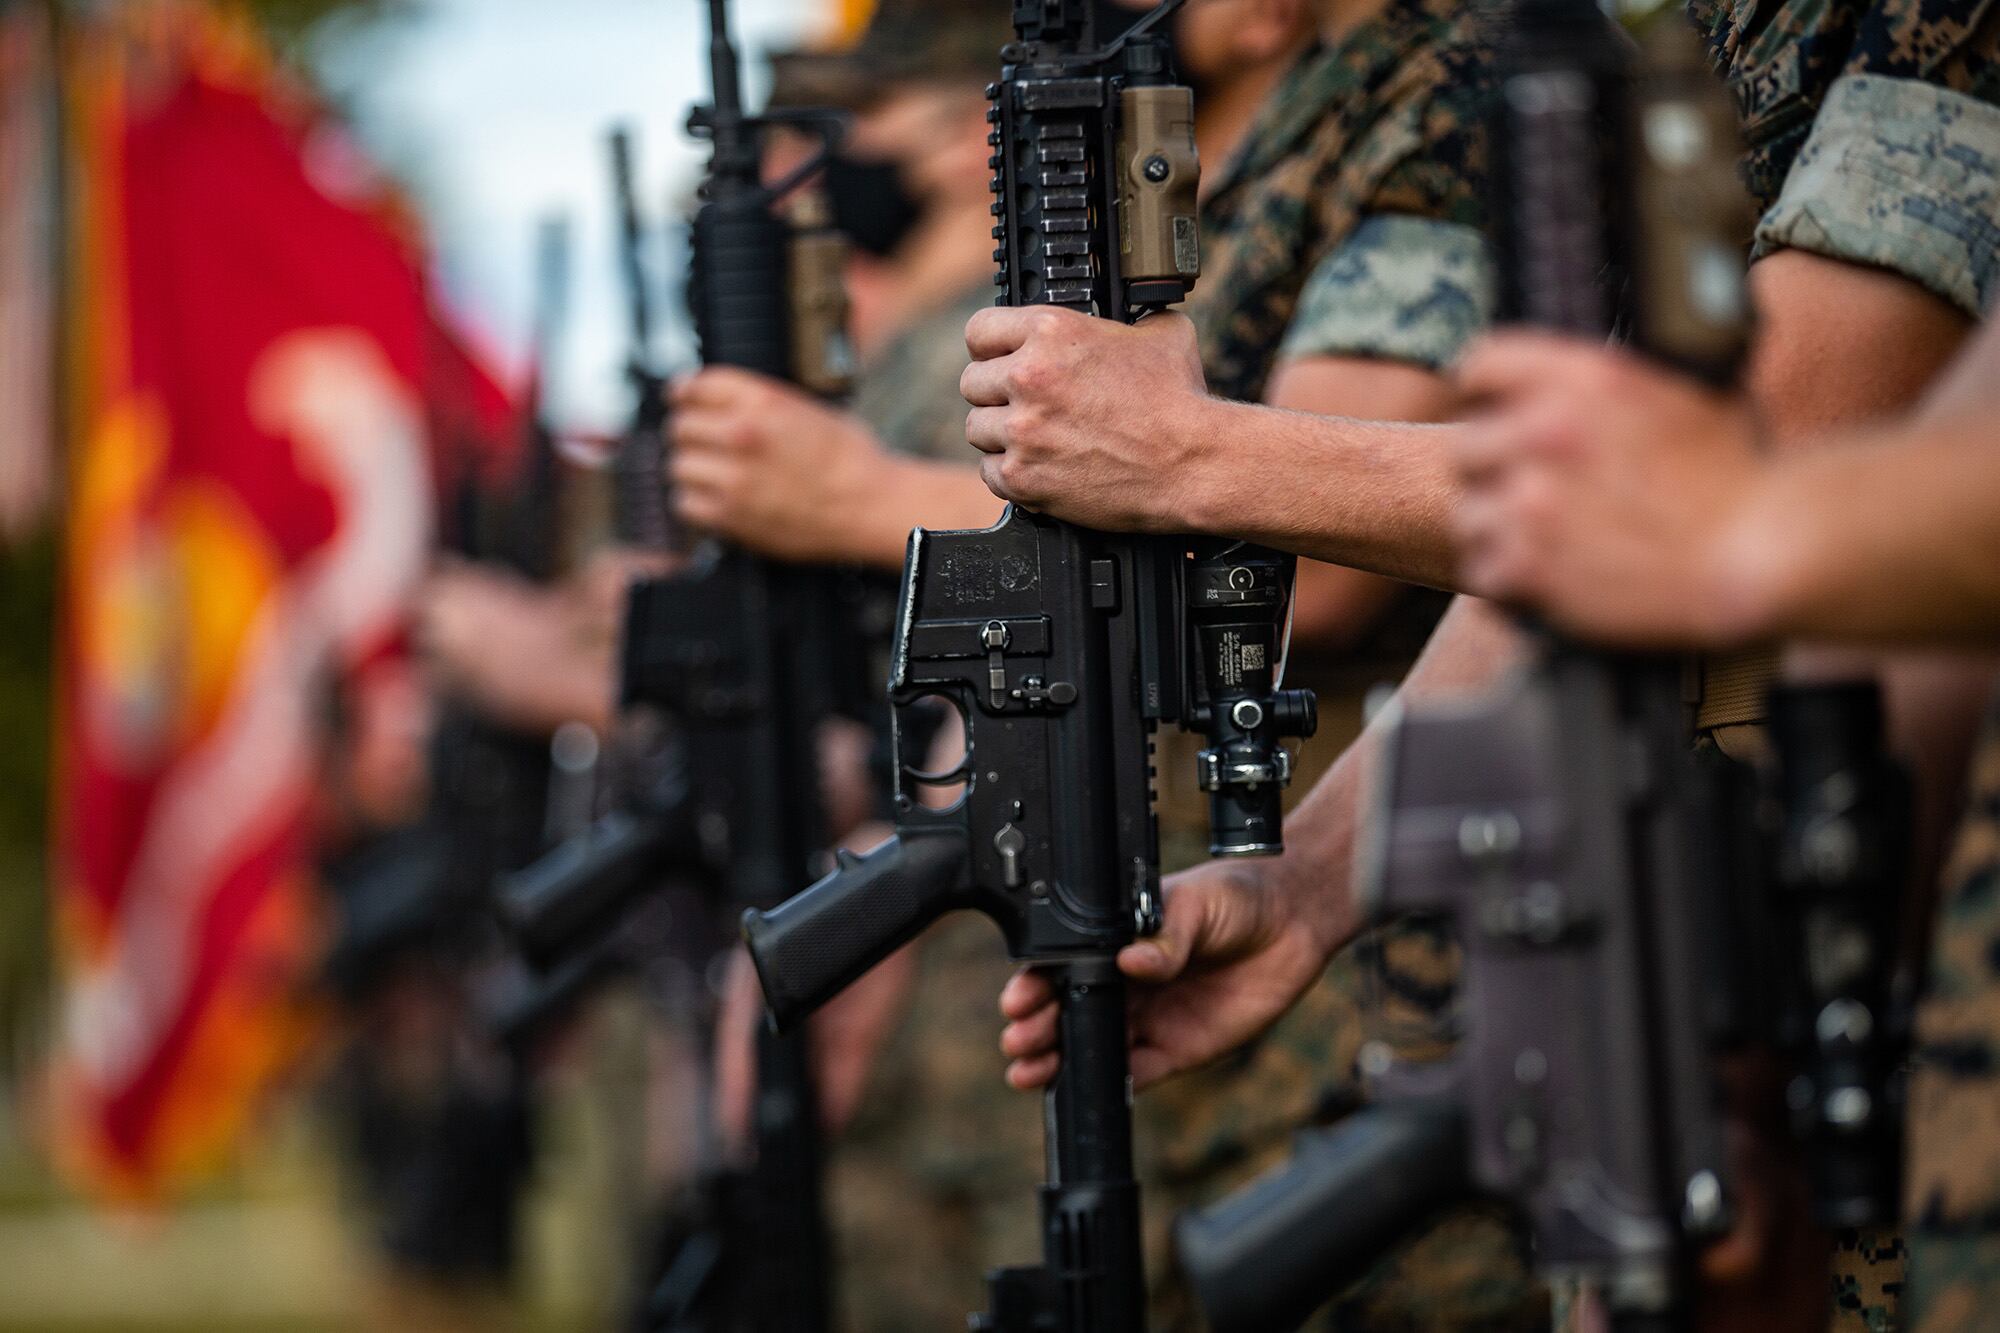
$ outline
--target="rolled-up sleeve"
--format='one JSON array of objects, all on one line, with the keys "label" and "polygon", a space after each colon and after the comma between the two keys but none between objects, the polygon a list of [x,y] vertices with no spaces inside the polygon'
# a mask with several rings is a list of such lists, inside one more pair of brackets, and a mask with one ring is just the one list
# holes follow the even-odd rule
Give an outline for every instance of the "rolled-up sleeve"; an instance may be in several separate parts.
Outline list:
[{"label": "rolled-up sleeve", "polygon": [[1910,79],[1853,73],[1836,80],[1775,202],[1757,226],[1757,254],[1790,248],[1898,272],[1976,318],[1989,307],[2000,270],[2000,107],[1967,95]]},{"label": "rolled-up sleeve", "polygon": [[1414,216],[1389,214],[1367,218],[1345,242],[1325,256],[1309,276],[1280,351],[1281,360],[1320,356],[1350,356],[1408,362],[1437,370],[1451,364],[1465,344],[1492,320],[1493,265],[1480,229],[1464,224]]}]

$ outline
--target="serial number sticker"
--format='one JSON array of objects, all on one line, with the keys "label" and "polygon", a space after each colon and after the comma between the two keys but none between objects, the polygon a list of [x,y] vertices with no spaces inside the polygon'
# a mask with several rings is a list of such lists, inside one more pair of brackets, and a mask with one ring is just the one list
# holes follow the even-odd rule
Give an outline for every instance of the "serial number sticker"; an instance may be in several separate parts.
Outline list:
[{"label": "serial number sticker", "polygon": [[1241,666],[1244,671],[1260,670],[1266,667],[1266,647],[1261,643],[1244,644],[1241,650]]},{"label": "serial number sticker", "polygon": [[1224,630],[1218,643],[1217,666],[1218,683],[1224,688],[1231,688],[1240,684],[1245,665],[1246,645],[1237,631]]}]

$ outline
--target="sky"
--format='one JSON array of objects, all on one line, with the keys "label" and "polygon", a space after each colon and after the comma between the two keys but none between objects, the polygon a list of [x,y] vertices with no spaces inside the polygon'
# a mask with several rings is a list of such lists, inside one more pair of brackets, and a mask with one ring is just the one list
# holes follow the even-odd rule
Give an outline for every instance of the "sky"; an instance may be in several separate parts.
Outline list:
[{"label": "sky", "polygon": [[[316,63],[336,100],[350,108],[358,135],[384,165],[414,187],[431,227],[443,300],[511,372],[524,364],[533,319],[536,236],[542,218],[567,217],[571,257],[567,326],[552,367],[551,405],[560,426],[584,430],[613,430],[630,408],[621,372],[628,343],[605,134],[618,121],[635,129],[640,201],[653,222],[676,227],[652,258],[664,290],[655,297],[675,324],[657,344],[668,365],[685,363],[692,351],[680,307],[682,220],[706,154],[683,130],[689,104],[708,95],[706,5],[700,0],[424,0],[414,15],[327,36]],[[737,0],[731,5],[737,42],[746,59],[746,93],[757,106],[767,85],[760,53],[799,42],[832,7],[826,0]]]}]

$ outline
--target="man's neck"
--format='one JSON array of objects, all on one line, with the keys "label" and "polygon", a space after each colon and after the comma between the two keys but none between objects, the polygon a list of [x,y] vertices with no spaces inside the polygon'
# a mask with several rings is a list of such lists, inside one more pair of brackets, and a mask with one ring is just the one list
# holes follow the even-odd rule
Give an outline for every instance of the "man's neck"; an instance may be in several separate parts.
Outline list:
[{"label": "man's neck", "polygon": [[1260,109],[1290,69],[1297,52],[1291,56],[1204,86],[1197,100],[1195,134],[1197,149],[1204,167],[1204,186],[1220,179],[1219,168],[1232,157],[1253,124]]}]

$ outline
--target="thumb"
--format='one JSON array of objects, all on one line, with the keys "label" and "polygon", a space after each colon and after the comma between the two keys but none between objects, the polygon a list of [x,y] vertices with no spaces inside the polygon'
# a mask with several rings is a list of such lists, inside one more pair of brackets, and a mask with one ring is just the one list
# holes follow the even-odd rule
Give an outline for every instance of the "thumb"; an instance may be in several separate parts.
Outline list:
[{"label": "thumb", "polygon": [[1122,950],[1118,960],[1121,971],[1133,979],[1158,984],[1173,980],[1185,970],[1198,942],[1207,936],[1211,928],[1210,911],[1211,895],[1201,892],[1199,884],[1189,884],[1166,893],[1160,930],[1154,935],[1136,941]]}]

